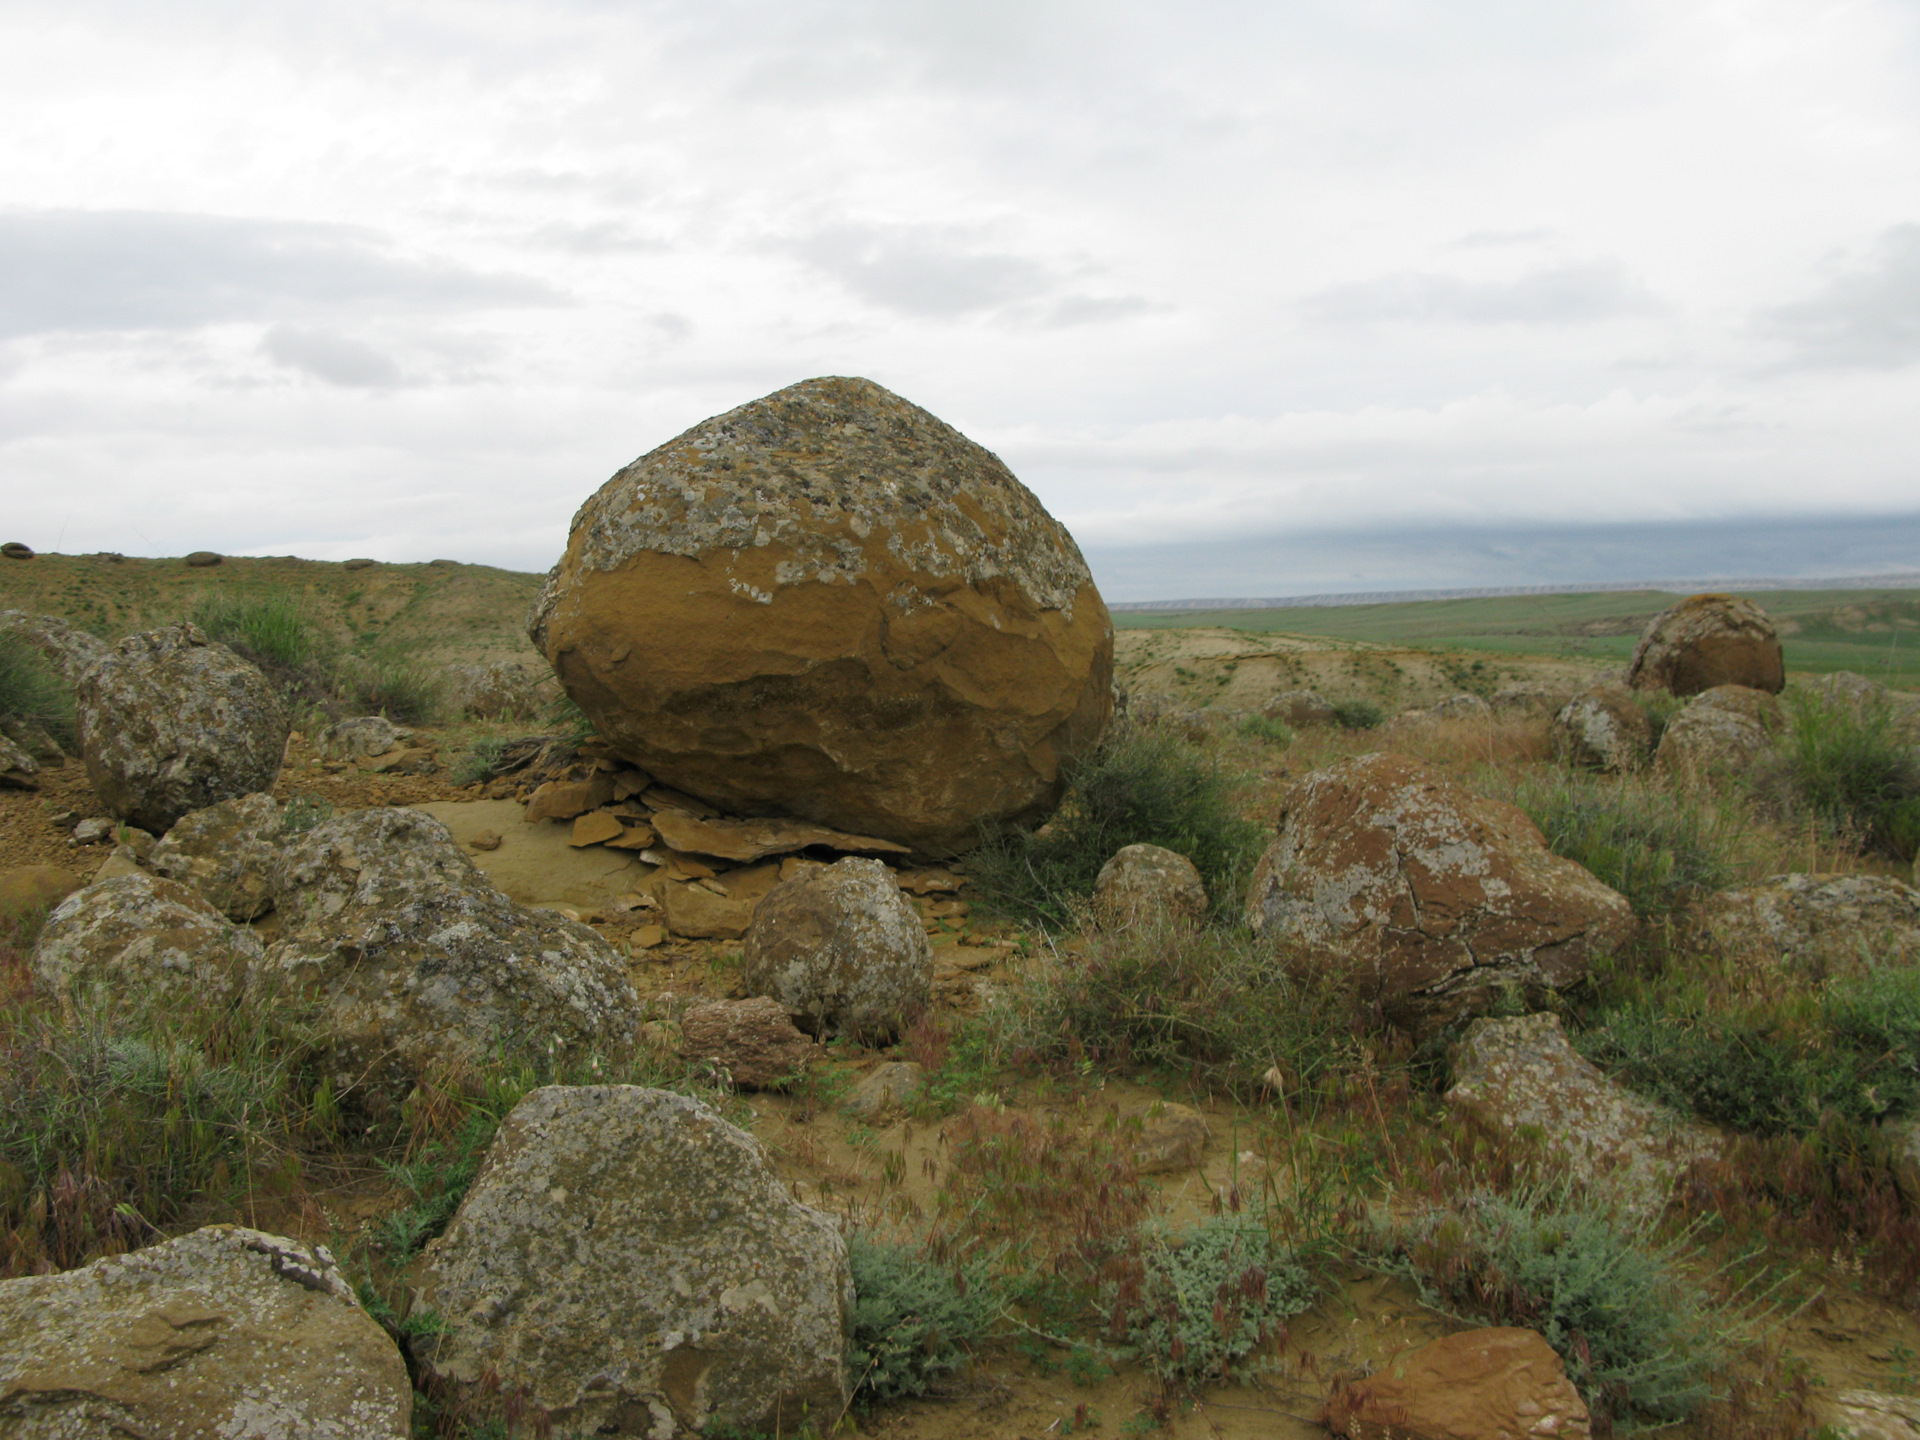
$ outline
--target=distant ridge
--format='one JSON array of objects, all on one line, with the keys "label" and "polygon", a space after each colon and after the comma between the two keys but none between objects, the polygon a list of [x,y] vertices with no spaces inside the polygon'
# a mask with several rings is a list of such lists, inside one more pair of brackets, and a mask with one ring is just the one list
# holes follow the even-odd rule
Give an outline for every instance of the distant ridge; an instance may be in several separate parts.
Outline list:
[{"label": "distant ridge", "polygon": [[1109,602],[1110,612],[1195,611],[1321,607],[1516,596],[1641,591],[1661,591],[1682,594],[1717,591],[1861,589],[1868,588],[1920,588],[1920,571],[1889,574],[1801,579],[1769,578],[1729,578],[1576,583],[1532,586],[1382,591],[1262,598],[1211,598],[1137,602]]}]

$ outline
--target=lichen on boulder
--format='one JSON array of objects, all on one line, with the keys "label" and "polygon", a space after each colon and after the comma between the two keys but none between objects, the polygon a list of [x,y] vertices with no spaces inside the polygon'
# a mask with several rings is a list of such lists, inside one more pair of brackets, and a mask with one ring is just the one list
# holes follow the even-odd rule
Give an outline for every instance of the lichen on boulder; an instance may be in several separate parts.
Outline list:
[{"label": "lichen on boulder", "polygon": [[737,815],[787,814],[940,854],[968,847],[982,822],[1040,819],[1063,793],[1062,765],[1096,744],[1111,715],[1112,624],[1072,537],[995,456],[923,410],[865,379],[830,377],[805,381],[704,422],[619,471],[576,514],[566,550],[531,613],[528,631],[574,699],[616,751],[666,782]]}]

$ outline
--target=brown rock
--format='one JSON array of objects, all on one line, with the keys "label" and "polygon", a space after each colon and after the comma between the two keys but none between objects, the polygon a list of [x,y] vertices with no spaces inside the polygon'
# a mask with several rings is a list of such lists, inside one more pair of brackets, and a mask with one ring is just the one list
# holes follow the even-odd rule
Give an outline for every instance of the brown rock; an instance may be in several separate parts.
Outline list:
[{"label": "brown rock", "polygon": [[130,1437],[176,1440],[252,1437],[262,1440],[404,1440],[411,1434],[412,1392],[405,1364],[392,1339],[362,1308],[326,1248],[231,1225],[214,1225],[152,1247],[102,1259],[77,1270],[0,1282],[0,1434],[11,1440]]},{"label": "brown rock", "polygon": [[567,550],[534,609],[528,630],[570,693],[620,753],[672,784],[735,813],[781,812],[938,853],[970,846],[981,820],[1042,817],[1062,793],[1061,764],[1096,743],[1111,713],[1112,628],[1074,541],[996,458],[932,416],[864,379],[827,378],[804,382],[708,421],[638,460],[611,480],[576,515]]},{"label": "brown rock", "polygon": [[1517,808],[1470,793],[1436,771],[1396,755],[1375,752],[1306,775],[1282,796],[1282,833],[1257,864],[1247,910],[1254,931],[1287,942],[1312,960],[1347,972],[1396,1024],[1424,1035],[1467,1013],[1483,1009],[1503,990],[1516,989],[1538,1001],[1585,976],[1590,959],[1610,953],[1636,930],[1629,903],[1576,864],[1550,853],[1538,828]]},{"label": "brown rock", "polygon": [[667,928],[671,933],[685,938],[740,939],[746,935],[753,919],[755,905],[690,883],[666,883],[657,892],[665,915]]},{"label": "brown rock", "polygon": [[1332,1434],[1355,1440],[1584,1440],[1591,1435],[1588,1409],[1566,1376],[1562,1360],[1538,1333],[1526,1329],[1494,1327],[1462,1332],[1398,1354],[1373,1376],[1341,1387],[1326,1402],[1322,1420]]},{"label": "brown rock", "polygon": [[30,546],[21,541],[0,543],[0,558],[19,560],[30,560],[35,558],[35,553]]},{"label": "brown rock", "polygon": [[651,824],[628,824],[623,833],[619,837],[603,842],[610,848],[625,850],[643,850],[657,843],[659,836]]},{"label": "brown rock", "polygon": [[498,850],[503,842],[502,838],[497,832],[490,830],[483,830],[471,837],[467,842],[470,849],[482,852],[489,852]]},{"label": "brown rock", "polygon": [[223,556],[216,552],[202,550],[189,553],[184,559],[185,565],[191,568],[209,568],[217,566],[223,563]]},{"label": "brown rock", "polygon": [[923,1009],[931,997],[933,957],[920,921],[883,864],[871,859],[849,858],[779,883],[758,905],[742,953],[742,980],[750,994],[771,995],[811,1033],[844,1033],[860,1038],[892,1037]]},{"label": "brown rock", "polygon": [[796,1028],[784,1008],[770,998],[758,997],[740,1001],[723,1001],[693,1006],[682,1017],[683,1055],[690,1060],[709,1062],[723,1069],[736,1088],[760,1090],[782,1089],[807,1068],[813,1054],[813,1043]]},{"label": "brown rock", "polygon": [[432,774],[438,769],[436,752],[426,747],[405,747],[380,756],[360,761],[358,768],[367,773],[418,775]]},{"label": "brown rock", "polygon": [[626,833],[626,828],[618,818],[604,811],[595,811],[578,817],[574,822],[569,843],[577,848],[619,840]]},{"label": "brown rock", "polygon": [[1133,1165],[1141,1174],[1151,1174],[1193,1169],[1199,1166],[1212,1134],[1204,1116],[1190,1107],[1170,1102],[1159,1102],[1140,1113],[1141,1130],[1131,1141]]},{"label": "brown rock", "polygon": [[1191,925],[1204,921],[1210,907],[1205,887],[1197,868],[1185,857],[1156,845],[1134,844],[1124,847],[1104,864],[1096,880],[1094,899],[1095,912],[1107,926],[1159,921]]},{"label": "brown rock", "polygon": [[635,949],[652,949],[663,943],[667,934],[661,925],[650,923],[637,927],[629,938],[629,947]]},{"label": "brown rock", "polygon": [[1628,688],[1617,686],[1596,686],[1572,698],[1553,718],[1551,737],[1555,757],[1569,764],[1594,770],[1613,771],[1638,769],[1646,764],[1654,748],[1651,721]]},{"label": "brown rock", "polygon": [[411,730],[396,725],[385,716],[373,715],[347,718],[334,723],[318,736],[318,748],[325,757],[335,759],[361,759],[385,755],[402,747],[413,734]]},{"label": "brown rock", "polygon": [[739,820],[702,819],[671,808],[656,811],[652,821],[662,840],[671,848],[741,862],[818,847],[853,853],[907,853],[907,847],[873,837],[851,835],[822,826],[786,819]]},{"label": "brown rock", "polygon": [[568,820],[608,805],[614,799],[612,779],[603,772],[597,772],[586,780],[551,780],[538,787],[528,801],[524,817],[526,824],[544,819]]},{"label": "brown rock", "polygon": [[1572,1049],[1556,1015],[1539,1014],[1516,1018],[1474,1020],[1449,1055],[1454,1082],[1445,1103],[1491,1133],[1506,1140],[1524,1131],[1535,1136],[1558,1172],[1582,1185],[1610,1193],[1624,1209],[1641,1217],[1659,1212],[1679,1175],[1693,1162],[1718,1156],[1725,1147],[1716,1132],[1624,1089]]},{"label": "brown rock", "polygon": [[1763,610],[1748,599],[1725,595],[1707,594],[1691,596],[1654,618],[1640,640],[1628,668],[1627,685],[1638,690],[1667,690],[1678,696],[1690,696],[1720,685],[1738,685],[1778,694],[1785,682],[1783,654],[1775,628]]},{"label": "brown rock", "polygon": [[12,916],[46,911],[56,906],[69,895],[80,889],[85,882],[81,877],[61,868],[52,866],[30,866],[0,870],[0,916]]},{"label": "brown rock", "polygon": [[1655,772],[1682,785],[1710,784],[1719,779],[1741,776],[1772,744],[1783,723],[1780,702],[1768,692],[1735,685],[1721,685],[1697,694],[1668,723],[1654,757]]}]

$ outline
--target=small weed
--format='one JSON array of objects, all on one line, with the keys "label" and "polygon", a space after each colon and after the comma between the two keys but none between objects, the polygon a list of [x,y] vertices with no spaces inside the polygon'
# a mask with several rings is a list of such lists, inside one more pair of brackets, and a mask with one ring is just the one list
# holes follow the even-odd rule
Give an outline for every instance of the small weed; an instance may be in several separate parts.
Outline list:
[{"label": "small weed", "polygon": [[445,681],[430,664],[403,650],[385,648],[344,660],[336,673],[342,699],[360,714],[380,714],[405,724],[429,724],[438,718],[444,706]]},{"label": "small weed", "polygon": [[1841,699],[1827,700],[1812,692],[1794,692],[1789,697],[1790,722],[1780,758],[1781,773],[1763,777],[1760,788],[1784,795],[1787,807],[1812,817],[1831,831],[1893,858],[1912,859],[1920,845],[1920,759],[1899,729],[1891,706],[1884,698],[1856,704]]},{"label": "small weed", "polygon": [[1005,1303],[987,1263],[954,1264],[935,1262],[923,1247],[881,1242],[856,1229],[847,1238],[856,1298],[848,1367],[857,1398],[875,1402],[925,1394],[939,1378],[965,1365],[973,1345],[984,1337]]},{"label": "small weed", "polygon": [[1242,719],[1236,730],[1241,736],[1283,748],[1292,744],[1295,738],[1293,730],[1282,721],[1256,714],[1250,714]]},{"label": "small weed", "polygon": [[456,784],[466,785],[488,781],[500,775],[503,755],[509,742],[499,737],[482,737],[474,742],[453,768],[452,777]]},{"label": "small weed", "polygon": [[1332,708],[1336,720],[1342,728],[1351,731],[1371,730],[1377,727],[1385,720],[1385,712],[1377,703],[1363,699],[1349,699],[1332,703]]}]

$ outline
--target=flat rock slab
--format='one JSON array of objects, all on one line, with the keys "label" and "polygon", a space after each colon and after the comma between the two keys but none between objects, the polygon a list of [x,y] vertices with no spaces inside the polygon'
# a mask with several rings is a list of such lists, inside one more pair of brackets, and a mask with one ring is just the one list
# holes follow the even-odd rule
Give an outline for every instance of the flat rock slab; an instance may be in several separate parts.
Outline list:
[{"label": "flat rock slab", "polygon": [[1449,1105],[1495,1134],[1508,1135],[1528,1129],[1570,1178],[1614,1198],[1624,1211],[1635,1214],[1654,1214],[1664,1205],[1674,1183],[1689,1164],[1719,1156],[1725,1143],[1717,1132],[1624,1089],[1572,1049],[1556,1015],[1537,1014],[1517,1018],[1475,1020],[1450,1054],[1455,1082],[1444,1098]]},{"label": "flat rock slab", "polygon": [[[571,826],[563,823],[522,824],[523,806],[514,799],[460,802],[427,802],[413,807],[441,821],[493,885],[523,905],[585,909],[610,907],[615,900],[636,890],[655,870],[630,853],[597,846],[573,848]],[[471,844],[490,835],[500,838],[496,848],[486,849]]]},{"label": "flat rock slab", "polygon": [[908,847],[882,839],[850,834],[827,827],[790,819],[703,819],[669,807],[656,812],[652,822],[661,839],[672,849],[744,862],[816,847],[857,854],[907,854]]}]

